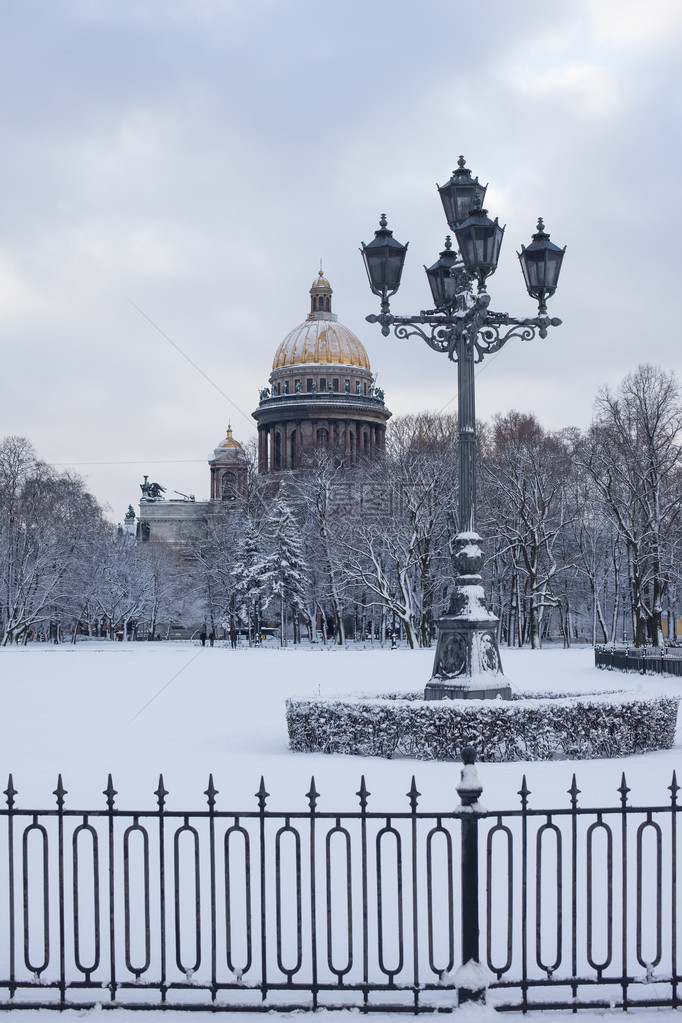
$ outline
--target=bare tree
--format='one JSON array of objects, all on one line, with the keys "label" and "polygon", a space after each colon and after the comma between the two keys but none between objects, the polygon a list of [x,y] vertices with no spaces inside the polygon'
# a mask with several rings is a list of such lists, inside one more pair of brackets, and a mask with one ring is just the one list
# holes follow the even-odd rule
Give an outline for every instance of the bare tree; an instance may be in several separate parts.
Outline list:
[{"label": "bare tree", "polygon": [[541,647],[541,628],[545,609],[557,606],[557,598],[552,592],[552,582],[559,568],[557,556],[559,539],[572,513],[566,490],[572,466],[565,437],[545,431],[533,416],[510,412],[504,417],[495,417],[490,435],[490,445],[481,464],[481,475],[485,484],[485,535],[492,538],[496,546],[495,557],[509,557],[515,577],[512,586],[520,599],[519,584],[524,581],[523,597],[528,616],[528,636],[532,649]]},{"label": "bare tree", "polygon": [[38,460],[30,443],[25,438],[9,437],[0,443],[0,621],[2,628],[2,645],[27,640],[31,630],[43,629],[52,622],[54,636],[58,639],[58,625],[73,595],[72,585],[77,574],[76,568],[95,532],[103,535],[103,522],[100,507],[87,493],[80,477],[57,471]]},{"label": "bare tree", "polygon": [[662,641],[662,612],[667,588],[674,575],[680,544],[680,516],[682,508],[682,408],[676,376],[646,363],[626,377],[615,391],[603,388],[595,401],[595,415],[583,464],[590,476],[603,507],[616,528],[627,552],[628,581],[636,645],[643,645],[648,640],[658,646]]}]

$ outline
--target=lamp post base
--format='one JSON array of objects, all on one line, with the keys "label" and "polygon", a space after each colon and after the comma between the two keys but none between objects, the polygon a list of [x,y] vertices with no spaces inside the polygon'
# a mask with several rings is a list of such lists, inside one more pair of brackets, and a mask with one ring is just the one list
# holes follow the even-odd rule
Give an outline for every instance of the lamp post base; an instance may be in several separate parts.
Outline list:
[{"label": "lamp post base", "polygon": [[511,699],[511,689],[509,681],[502,672],[496,633],[496,618],[486,611],[486,619],[482,621],[446,616],[437,621],[438,637],[432,677],[425,687],[425,700],[459,699]]},{"label": "lamp post base", "polygon": [[425,688],[424,700],[459,699],[511,699],[511,687],[509,681],[503,674],[497,639],[498,618],[487,609],[479,572],[482,559],[479,536],[474,532],[457,534],[457,559],[460,573],[453,591],[447,614],[437,620],[438,636],[432,676]]}]

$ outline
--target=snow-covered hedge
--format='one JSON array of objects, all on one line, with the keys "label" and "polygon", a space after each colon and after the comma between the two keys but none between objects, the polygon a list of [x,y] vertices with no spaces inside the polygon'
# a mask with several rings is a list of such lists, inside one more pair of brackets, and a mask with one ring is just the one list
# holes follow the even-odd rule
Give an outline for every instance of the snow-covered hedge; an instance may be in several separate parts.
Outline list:
[{"label": "snow-covered hedge", "polygon": [[428,701],[385,694],[382,698],[344,698],[288,699],[286,706],[290,748],[294,751],[350,754],[390,758],[397,754],[428,760],[460,759],[461,749],[468,744],[477,750],[477,760],[505,762],[520,760],[583,759],[623,756],[672,747],[680,698],[661,695],[646,697],[616,694],[506,701]]}]

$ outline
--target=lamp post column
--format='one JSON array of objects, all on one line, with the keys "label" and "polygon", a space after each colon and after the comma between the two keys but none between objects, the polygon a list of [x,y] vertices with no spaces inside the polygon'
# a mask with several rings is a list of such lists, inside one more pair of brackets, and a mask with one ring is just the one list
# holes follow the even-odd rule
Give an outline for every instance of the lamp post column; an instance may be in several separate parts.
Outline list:
[{"label": "lamp post column", "polygon": [[455,338],[458,372],[459,499],[459,529],[455,539],[457,576],[447,612],[436,622],[438,633],[432,676],[425,688],[425,699],[511,699],[511,687],[502,670],[497,639],[498,618],[487,609],[481,575],[483,558],[476,526],[476,429],[475,406],[475,340],[477,327],[474,323],[470,330],[460,330]]},{"label": "lamp post column", "polygon": [[459,534],[475,534],[476,480],[476,437],[474,355],[473,346],[463,333],[458,340],[458,421],[459,443]]}]

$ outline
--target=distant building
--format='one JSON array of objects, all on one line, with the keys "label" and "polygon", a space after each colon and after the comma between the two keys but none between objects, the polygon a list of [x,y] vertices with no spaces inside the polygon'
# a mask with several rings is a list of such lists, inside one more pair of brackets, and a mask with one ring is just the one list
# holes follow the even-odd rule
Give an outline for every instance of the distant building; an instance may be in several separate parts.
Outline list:
[{"label": "distant building", "polygon": [[[332,290],[321,269],[310,290],[311,306],[306,320],[287,335],[275,353],[268,387],[261,389],[259,406],[253,414],[258,427],[258,473],[269,474],[303,469],[313,461],[316,450],[328,450],[350,467],[361,458],[370,458],[385,450],[386,424],[391,415],[384,403],[384,392],[377,387],[367,352],[355,334],[339,322],[332,312]],[[193,495],[179,495],[177,499],[165,497],[166,489],[144,477],[136,529],[138,538],[176,543],[185,540],[190,532],[201,531],[212,514],[225,507],[225,502],[236,502],[246,496],[249,467],[247,455],[228,425],[227,434],[208,460],[210,472],[210,499],[196,501]],[[126,515],[126,529],[132,528],[132,521]]]},{"label": "distant building", "polygon": [[247,456],[241,444],[234,439],[231,428],[228,424],[226,436],[217,446],[208,461],[210,472],[210,499],[197,501],[193,495],[181,495],[169,499],[164,496],[165,489],[156,484],[149,484],[145,475],[140,502],[136,536],[141,539],[178,543],[186,540],[189,533],[202,532],[209,516],[224,506],[224,502],[235,502],[246,495],[249,466]]}]

